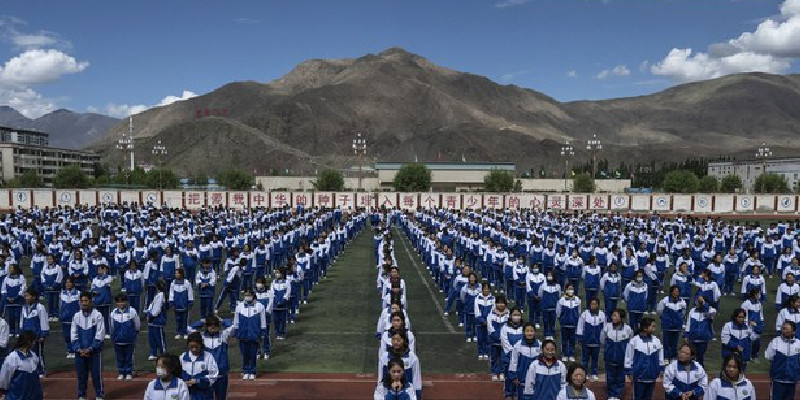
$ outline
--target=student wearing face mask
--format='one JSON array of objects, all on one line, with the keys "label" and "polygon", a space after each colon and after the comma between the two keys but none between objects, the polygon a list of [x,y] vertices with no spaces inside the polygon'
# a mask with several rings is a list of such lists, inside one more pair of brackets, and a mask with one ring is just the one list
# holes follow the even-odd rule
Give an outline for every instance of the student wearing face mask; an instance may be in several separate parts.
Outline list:
[{"label": "student wearing face mask", "polygon": [[265,360],[269,359],[271,352],[271,347],[270,328],[272,321],[273,307],[273,303],[271,295],[271,291],[268,290],[265,277],[261,276],[256,279],[255,288],[255,293],[256,299],[264,308],[266,323],[266,328],[261,339],[261,346],[260,355]]},{"label": "student wearing face mask", "polygon": [[546,280],[544,284],[540,286],[538,295],[541,300],[541,306],[543,315],[544,333],[546,339],[551,339],[555,336],[556,320],[556,309],[561,297],[561,288],[556,281],[554,272],[548,271],[546,274]]},{"label": "student wearing face mask", "polygon": [[218,372],[217,379],[212,383],[212,388],[216,400],[224,400],[227,398],[229,365],[228,354],[228,341],[232,335],[233,331],[233,325],[222,329],[222,321],[216,316],[207,317],[204,323],[201,321],[197,323],[193,324],[193,328],[202,329],[204,326],[205,330],[202,334],[202,338],[205,351],[212,355],[217,366]]},{"label": "student wearing face mask", "polygon": [[678,345],[678,341],[680,333],[683,329],[687,307],[685,301],[680,296],[680,289],[676,286],[671,286],[669,290],[669,295],[660,301],[657,306],[657,311],[661,319],[661,325],[664,341],[664,353],[667,364],[677,357]]},{"label": "student wearing face mask", "polygon": [[132,380],[136,339],[141,328],[138,314],[134,308],[129,306],[128,301],[128,296],[124,293],[119,293],[115,298],[115,308],[110,315],[111,325],[111,336],[114,347],[119,375],[116,380]]},{"label": "student wearing face mask", "polygon": [[194,296],[191,282],[185,278],[185,272],[182,268],[174,271],[174,278],[173,282],[169,287],[169,305],[174,308],[175,314],[175,320],[176,332],[175,339],[180,339],[181,335],[187,339],[188,315],[194,302]]},{"label": "student wearing face mask", "polygon": [[611,322],[606,323],[601,332],[600,341],[603,346],[604,352],[604,368],[606,375],[606,383],[608,400],[620,400],[625,384],[625,356],[628,344],[633,336],[633,332],[631,328],[625,324],[625,310],[617,309],[611,312]]},{"label": "student wearing face mask", "polygon": [[[468,276],[468,283],[462,287],[459,298],[462,304],[462,309],[460,314],[464,316],[464,323],[466,342],[477,341],[475,330],[475,315],[474,311],[475,307],[475,300],[481,292],[481,288],[476,274],[470,272]],[[468,270],[469,267],[463,267]]]},{"label": "student wearing face mask", "polygon": [[686,339],[692,343],[696,350],[696,360],[702,364],[704,363],[704,356],[709,342],[713,337],[713,320],[716,314],[716,309],[706,302],[703,296],[698,296],[696,300],[696,306],[689,311],[686,326]]},{"label": "student wearing face mask", "polygon": [[770,363],[770,377],[772,384],[771,395],[770,399],[777,400],[792,400],[795,396],[796,387],[800,374],[800,340],[795,337],[796,333],[796,324],[792,321],[786,321],[782,323],[780,335],[771,341],[765,353],[765,357]]},{"label": "student wearing face mask", "polygon": [[522,399],[525,400],[555,400],[566,381],[567,370],[565,365],[557,359],[556,352],[556,345],[553,340],[547,339],[542,342],[542,352],[540,356],[531,363],[526,373],[525,382]]},{"label": "student wearing face mask", "polygon": [[280,268],[275,271],[275,277],[270,286],[270,297],[272,298],[274,322],[277,340],[283,340],[286,334],[287,310],[291,293],[291,285],[285,278],[285,269]]},{"label": "student wearing face mask", "polygon": [[[725,400],[729,399],[746,400],[752,400],[756,399],[755,391],[754,387],[749,379],[745,377],[741,367],[741,360],[735,355],[730,355],[724,358],[724,368],[719,377],[713,380],[709,385],[703,396],[703,400]],[[769,399],[776,400],[794,399],[793,392],[791,397],[776,397],[774,393],[774,385],[773,388],[773,394]]]},{"label": "student wearing face mask", "polygon": [[607,322],[610,322],[611,314],[616,308],[623,289],[621,285],[622,279],[617,270],[617,264],[613,261],[607,272],[602,277],[600,280],[600,289],[603,293],[604,307],[605,313],[607,317]]},{"label": "student wearing face mask", "polygon": [[536,329],[539,329],[542,318],[541,298],[539,296],[539,289],[545,282],[545,276],[541,272],[541,264],[532,264],[529,271],[526,275],[526,290],[529,313],[529,317],[528,321],[535,324]]},{"label": "student wearing face mask", "polygon": [[572,284],[567,282],[564,296],[557,302],[556,313],[561,329],[562,361],[575,361],[574,352],[576,341],[576,329],[581,311],[581,301],[575,294],[575,290]]},{"label": "student wearing face mask", "polygon": [[503,353],[502,357],[504,384],[504,396],[511,397],[516,395],[516,388],[510,379],[506,379],[510,362],[511,355],[513,348],[523,337],[522,322],[522,312],[518,307],[514,306],[511,310],[508,321],[500,330],[500,339]]},{"label": "student wearing face mask", "polygon": [[581,277],[585,285],[585,290],[586,302],[599,297],[597,296],[601,286],[601,276],[602,272],[601,268],[597,263],[595,258],[591,256],[587,265],[583,266],[581,274]]},{"label": "student wearing face mask", "polygon": [[665,392],[666,400],[697,400],[703,396],[708,385],[708,377],[702,365],[693,360],[694,354],[694,349],[690,344],[685,343],[680,346],[676,360],[667,365],[664,372],[663,384]]},{"label": "student wearing face mask", "polygon": [[688,305],[691,298],[693,282],[693,279],[688,269],[688,265],[685,261],[679,264],[677,269],[670,279],[670,286],[678,287],[679,291],[679,295],[684,302]]},{"label": "student wearing face mask", "polygon": [[792,296],[800,294],[800,285],[797,285],[795,281],[795,275],[792,273],[787,273],[784,281],[778,288],[775,300],[775,309],[779,312],[784,306],[788,304],[787,299]]},{"label": "student wearing face mask", "polygon": [[591,373],[591,379],[595,381],[599,380],[598,372],[599,354],[601,342],[600,341],[601,333],[604,327],[606,319],[604,312],[599,309],[599,299],[596,298],[589,301],[589,308],[581,313],[576,330],[576,337],[581,344],[582,352],[582,357],[581,359],[583,367]]},{"label": "student wearing face mask", "polygon": [[504,380],[502,358],[503,351],[500,334],[502,329],[507,323],[509,319],[509,312],[506,307],[507,301],[503,295],[498,295],[495,299],[494,308],[487,318],[487,328],[489,336],[490,346],[490,370],[493,381]]},{"label": "student wearing face mask", "polygon": [[212,354],[205,350],[203,338],[201,332],[194,332],[187,338],[187,351],[183,353],[180,359],[182,367],[182,378],[189,390],[189,393],[192,400],[214,400],[214,392],[212,387],[217,378],[219,373],[217,364]]},{"label": "student wearing face mask", "polygon": [[593,392],[584,385],[587,379],[586,370],[584,366],[578,365],[576,364],[569,367],[566,378],[566,385],[558,394],[556,400],[595,400],[595,396]]},{"label": "student wearing face mask", "polygon": [[266,317],[264,306],[255,300],[254,292],[250,289],[245,289],[243,293],[243,300],[236,305],[236,310],[233,324],[239,344],[241,354],[243,362],[243,380],[255,380],[256,376],[256,363],[259,339],[263,337],[266,331]]},{"label": "student wearing face mask", "polygon": [[523,396],[527,371],[532,362],[541,354],[541,346],[539,342],[535,337],[535,328],[532,323],[528,322],[523,325],[523,336],[521,340],[515,344],[512,350],[507,377],[517,389],[517,398],[521,399]]},{"label": "student wearing face mask", "polygon": [[215,292],[215,287],[217,278],[216,274],[211,265],[211,260],[206,258],[202,260],[200,269],[195,278],[195,283],[197,287],[197,291],[200,302],[200,314],[202,320],[213,315],[214,305],[213,299]]},{"label": "student wearing face mask", "polygon": [[631,377],[634,391],[633,396],[633,400],[648,400],[652,398],[656,380],[658,379],[663,370],[663,348],[659,339],[652,334],[655,332],[655,320],[649,317],[645,317],[641,319],[639,327],[639,334],[633,337],[628,344],[625,355],[625,370],[627,375]]},{"label": "student wearing face mask", "polygon": [[639,326],[639,323],[642,319],[647,307],[647,298],[649,290],[648,286],[644,281],[644,272],[641,270],[637,270],[634,275],[634,280],[625,286],[622,297],[625,300],[631,326]]},{"label": "student wearing face mask", "polygon": [[156,378],[148,384],[143,400],[190,400],[189,390],[186,384],[182,379],[181,363],[176,355],[164,354],[156,360]]},{"label": "student wearing face mask", "polygon": [[388,371],[377,385],[373,395],[373,400],[399,399],[410,400],[417,400],[416,393],[414,389],[405,377],[403,359],[395,358],[388,361]]}]

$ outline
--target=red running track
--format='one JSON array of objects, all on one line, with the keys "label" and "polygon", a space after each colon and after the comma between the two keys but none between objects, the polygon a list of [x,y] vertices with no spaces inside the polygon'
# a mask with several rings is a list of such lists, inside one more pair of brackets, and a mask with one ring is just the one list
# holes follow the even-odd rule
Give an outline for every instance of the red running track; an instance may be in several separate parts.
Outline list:
[{"label": "red running track", "polygon": [[[286,373],[260,374],[255,381],[241,381],[241,375],[231,373],[230,377],[229,400],[264,399],[280,399],[361,400],[371,398],[375,385],[375,379],[370,375],[340,374],[290,374]],[[488,375],[465,374],[443,375],[424,375],[423,380],[423,396],[425,400],[502,399],[502,383],[490,381]],[[148,382],[154,378],[153,374],[138,376],[134,380],[121,382],[116,380],[116,374],[106,373],[104,381],[107,399],[122,400],[142,400]],[[50,375],[42,381],[44,389],[44,398],[51,400],[76,399],[75,374],[70,372],[58,372]],[[749,377],[753,383],[757,392],[756,399],[769,399],[770,384],[767,375],[754,375]],[[600,382],[590,382],[588,386],[593,390],[598,400],[606,400],[602,375]],[[653,400],[664,400],[663,386],[658,382]],[[624,400],[631,397],[630,384],[623,395]],[[89,399],[94,400],[93,388],[89,382]],[[797,392],[796,400],[800,400],[800,391]]]}]

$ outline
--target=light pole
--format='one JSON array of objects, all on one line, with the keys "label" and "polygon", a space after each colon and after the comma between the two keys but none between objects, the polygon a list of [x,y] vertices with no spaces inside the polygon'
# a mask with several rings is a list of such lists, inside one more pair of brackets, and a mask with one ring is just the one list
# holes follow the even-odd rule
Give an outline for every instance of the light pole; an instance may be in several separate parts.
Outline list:
[{"label": "light pole", "polygon": [[357,133],[357,138],[353,139],[352,148],[355,154],[358,158],[359,163],[358,186],[358,192],[362,189],[363,162],[363,158],[366,154],[367,144],[366,139],[362,138],[361,133]]},{"label": "light pole", "polygon": [[[761,159],[762,169],[761,167],[762,175],[766,174],[766,166],[767,158],[772,156],[772,152],[769,147],[767,147],[765,142],[762,142],[761,147],[759,147],[755,155],[757,159]],[[763,185],[763,179],[762,182]]]},{"label": "light pole", "polygon": [[[598,151],[602,149],[602,145],[600,141],[594,133],[591,139],[587,141],[587,149],[591,154],[591,162],[592,180],[593,186],[596,186],[595,182],[595,178],[596,174],[595,173],[596,155]],[[593,187],[593,191],[596,190],[596,187]]]},{"label": "light pole", "polygon": [[565,192],[568,191],[569,166],[569,161],[570,157],[574,156],[574,148],[570,144],[568,139],[565,144],[561,148],[560,154],[564,157],[565,162],[564,179],[564,188]]},{"label": "light pole", "polygon": [[126,183],[129,183],[130,176],[135,168],[134,151],[133,126],[132,117],[130,117],[129,122],[129,129],[127,133],[123,133],[121,137],[117,143],[116,148],[123,151],[123,158],[125,158],[125,151],[129,149],[130,155],[130,172],[126,178]]},{"label": "light pole", "polygon": [[[161,166],[161,158],[167,154],[167,149],[162,143],[160,139],[153,147],[152,152],[155,156],[157,160],[157,166]],[[159,188],[161,191],[162,187],[163,171],[162,172],[159,167]]]}]

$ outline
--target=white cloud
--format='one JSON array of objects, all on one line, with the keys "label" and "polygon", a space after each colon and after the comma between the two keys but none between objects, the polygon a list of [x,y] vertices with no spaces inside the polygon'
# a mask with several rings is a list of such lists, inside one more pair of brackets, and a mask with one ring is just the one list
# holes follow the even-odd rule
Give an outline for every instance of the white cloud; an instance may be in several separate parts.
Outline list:
[{"label": "white cloud", "polygon": [[619,76],[626,76],[630,75],[630,71],[627,66],[623,65],[618,65],[613,68],[604,70],[597,74],[596,77],[598,79],[605,79],[612,75]]},{"label": "white cloud", "polygon": [[715,78],[734,73],[751,72],[784,73],[790,68],[794,59],[800,57],[800,0],[785,0],[781,6],[781,16],[767,18],[760,23],[753,32],[743,32],[736,38],[723,43],[714,43],[709,46],[707,52],[694,52],[688,48],[673,48],[663,60],[651,66],[651,72],[656,75],[666,76],[674,80],[683,82]]},{"label": "white cloud", "polygon": [[656,75],[665,76],[683,82],[716,78],[730,74],[744,72],[759,72],[780,73],[785,72],[790,66],[790,60],[773,57],[769,55],[750,53],[739,53],[724,57],[712,57],[708,54],[700,52],[692,55],[692,49],[672,49],[665,59],[651,67],[651,72]]},{"label": "white cloud", "polygon": [[639,66],[639,71],[643,73],[647,72],[649,69],[649,65],[650,67],[649,61],[645,60],[646,61],[642,61]]},{"label": "white cloud", "polygon": [[577,77],[577,71],[573,70],[571,70],[566,72],[566,76],[573,78]]},{"label": "white cloud", "polygon": [[29,48],[47,47],[55,45],[58,41],[56,39],[50,36],[43,34],[37,34],[29,35],[21,34],[13,37],[12,39],[15,45],[22,47]]},{"label": "white cloud", "polygon": [[[118,118],[123,118],[143,112],[151,108],[156,107],[169,105],[179,101],[186,100],[197,96],[197,94],[188,90],[184,90],[181,96],[177,96],[169,95],[163,98],[158,104],[151,106],[140,104],[136,105],[120,104],[108,103],[105,108],[105,113],[110,116]],[[95,110],[98,108],[90,107]]]},{"label": "white cloud", "polygon": [[252,25],[253,24],[260,24],[262,20],[251,18],[245,17],[241,17],[239,18],[235,18],[233,21],[238,24]]},{"label": "white cloud", "polygon": [[86,69],[90,64],[85,61],[78,61],[73,57],[66,54],[58,50],[43,50],[33,49],[25,52],[7,61],[4,66],[0,69],[0,83],[24,85],[28,85],[46,83],[56,81],[64,75],[80,72]]},{"label": "white cloud", "polygon": [[0,105],[7,105],[15,109],[28,118],[37,118],[55,110],[56,106],[52,100],[43,97],[37,92],[30,88],[6,86],[0,86]]},{"label": "white cloud", "polygon": [[493,5],[498,8],[505,8],[517,6],[522,5],[528,3],[533,0],[505,0],[497,2]]}]

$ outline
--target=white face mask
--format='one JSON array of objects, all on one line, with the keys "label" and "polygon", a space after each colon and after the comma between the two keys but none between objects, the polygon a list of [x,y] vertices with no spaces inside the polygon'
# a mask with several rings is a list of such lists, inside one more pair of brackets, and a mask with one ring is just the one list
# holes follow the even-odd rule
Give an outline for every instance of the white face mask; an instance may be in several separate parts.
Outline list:
[{"label": "white face mask", "polygon": [[567,290],[566,293],[568,296],[572,296],[574,294],[574,290],[570,289],[571,290]]},{"label": "white face mask", "polygon": [[532,272],[535,274],[538,274],[539,273],[539,269],[538,268],[534,268],[533,270],[532,268]]},{"label": "white face mask", "polygon": [[162,378],[167,377],[168,374],[167,373],[166,369],[165,369],[161,367],[156,367],[156,373],[157,377]]},{"label": "white face mask", "polygon": [[511,318],[513,323],[515,323],[515,324],[520,322],[521,321],[521,317],[519,316],[514,316]]},{"label": "white face mask", "polygon": [[636,277],[636,282],[641,283],[643,280],[643,278],[639,277],[637,279]]},{"label": "white face mask", "polygon": [[254,297],[252,296],[244,296],[244,300],[247,302],[252,302],[254,299]]},{"label": "white face mask", "polygon": [[264,287],[264,285],[259,283],[260,284],[256,284],[256,288],[260,290],[262,290]]}]

